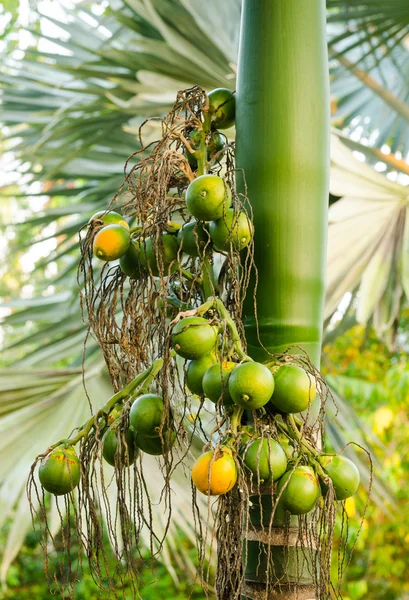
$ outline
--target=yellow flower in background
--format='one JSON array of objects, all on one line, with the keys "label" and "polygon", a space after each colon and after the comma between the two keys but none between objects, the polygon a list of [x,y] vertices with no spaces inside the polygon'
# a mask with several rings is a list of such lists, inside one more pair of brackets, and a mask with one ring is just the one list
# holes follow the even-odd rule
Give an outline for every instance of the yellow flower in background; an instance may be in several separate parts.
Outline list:
[{"label": "yellow flower in background", "polygon": [[396,467],[400,466],[402,461],[401,459],[401,455],[398,452],[394,452],[392,455],[392,465]]},{"label": "yellow flower in background", "polygon": [[393,454],[384,458],[384,465],[387,467],[398,467],[401,463],[401,459],[400,455],[396,452],[393,453]]},{"label": "yellow flower in background", "polygon": [[356,514],[356,504],[353,495],[345,500],[345,510],[349,518],[354,518]]},{"label": "yellow flower in background", "polygon": [[394,420],[395,416],[392,410],[388,407],[382,406],[375,412],[374,417],[374,423],[373,430],[376,435],[381,435],[386,429],[390,428]]}]

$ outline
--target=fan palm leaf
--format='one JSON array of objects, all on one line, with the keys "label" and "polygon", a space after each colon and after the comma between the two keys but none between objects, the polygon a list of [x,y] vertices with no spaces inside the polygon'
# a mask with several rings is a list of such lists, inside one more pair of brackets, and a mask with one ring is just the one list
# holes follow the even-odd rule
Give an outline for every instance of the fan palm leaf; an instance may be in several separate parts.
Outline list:
[{"label": "fan palm leaf", "polygon": [[408,298],[408,216],[407,212],[408,196],[407,187],[391,180],[356,158],[337,136],[333,135],[332,142],[330,192],[342,198],[330,207],[329,218],[329,242],[327,264],[326,318],[332,315],[345,293],[359,289],[357,319],[359,323],[366,324],[372,316],[378,334],[382,335],[390,331],[399,314],[404,297]]},{"label": "fan palm leaf", "polygon": [[329,50],[331,65],[334,123],[345,128],[348,133],[366,140],[369,144],[379,148],[388,143],[393,152],[400,150],[406,156],[409,149],[409,134],[408,130],[409,112],[407,107],[409,90],[409,7],[405,0],[392,0],[388,2],[379,2],[375,0],[327,0],[328,14]]}]

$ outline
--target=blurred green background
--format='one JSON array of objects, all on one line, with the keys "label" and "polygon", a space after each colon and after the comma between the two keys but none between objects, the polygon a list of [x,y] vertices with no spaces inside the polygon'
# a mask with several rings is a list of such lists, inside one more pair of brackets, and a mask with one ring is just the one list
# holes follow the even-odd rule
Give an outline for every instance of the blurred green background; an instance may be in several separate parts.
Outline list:
[{"label": "blurred green background", "polygon": [[[216,87],[235,87],[241,0],[112,0],[93,2],[6,0],[0,8],[0,46],[3,58],[0,73],[1,171],[0,316],[3,320],[0,335],[0,503],[1,599],[49,598],[51,593],[44,578],[42,552],[33,533],[25,491],[26,476],[34,457],[58,437],[58,430],[69,431],[89,413],[80,375],[85,331],[80,317],[76,273],[78,261],[78,230],[94,212],[106,207],[121,184],[125,159],[139,148],[138,128],[147,117],[165,114],[179,90],[199,83],[208,91]],[[370,449],[374,466],[373,496],[362,522],[370,476],[368,462],[361,450],[348,447],[348,452],[360,465],[362,485],[359,495],[345,504],[350,520],[350,549],[357,531],[359,535],[343,584],[344,599],[409,599],[409,576],[406,567],[409,545],[408,487],[409,325],[409,189],[409,5],[407,0],[327,0],[332,126],[330,205],[326,311],[322,365],[338,405],[338,419],[332,420],[336,408],[329,403],[326,448],[339,451],[352,440]],[[191,493],[187,478],[175,497],[176,510],[164,557],[149,568],[140,561],[140,593],[142,598],[205,598],[195,578],[194,528],[184,510]],[[97,346],[89,339],[86,352],[86,386],[92,400],[99,401],[112,393]],[[98,591],[87,568],[76,588],[76,598],[108,598]],[[152,125],[146,131],[147,139],[155,139],[159,131]],[[152,486],[156,485],[161,472],[152,472]]]}]

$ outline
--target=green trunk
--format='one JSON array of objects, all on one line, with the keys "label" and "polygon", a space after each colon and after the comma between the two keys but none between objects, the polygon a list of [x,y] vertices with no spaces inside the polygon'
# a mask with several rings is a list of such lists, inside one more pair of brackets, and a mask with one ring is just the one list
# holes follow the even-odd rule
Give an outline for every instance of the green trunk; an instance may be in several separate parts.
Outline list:
[{"label": "green trunk", "polygon": [[[325,20],[325,0],[244,0],[243,9],[237,92],[236,138],[237,148],[237,167],[244,170],[250,203],[254,214],[255,234],[255,260],[258,272],[257,314],[261,343],[272,353],[283,351],[291,345],[298,345],[305,349],[318,368],[320,359],[325,277],[329,163],[329,88]],[[297,597],[311,598],[310,577],[304,560],[298,559],[283,561],[284,549],[270,541],[278,571],[285,564],[284,581],[288,586],[283,596],[272,596],[292,599],[291,584],[301,577],[305,594]],[[244,315],[249,354],[259,360],[265,360],[266,354],[259,344],[254,311],[253,286],[251,286],[245,305]],[[265,569],[259,566],[258,557],[263,558],[263,542],[253,541],[249,544],[246,575],[249,581],[258,581],[252,586],[262,590],[266,577]],[[238,185],[242,188],[242,176],[238,174]],[[253,598],[264,597],[254,592]]]}]

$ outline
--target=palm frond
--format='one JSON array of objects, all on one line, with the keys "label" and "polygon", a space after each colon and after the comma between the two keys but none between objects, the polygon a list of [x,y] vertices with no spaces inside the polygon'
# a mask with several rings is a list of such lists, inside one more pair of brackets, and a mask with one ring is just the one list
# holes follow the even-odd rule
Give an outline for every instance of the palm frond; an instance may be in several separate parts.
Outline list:
[{"label": "palm frond", "polygon": [[407,108],[409,91],[409,49],[408,45],[409,25],[409,7],[405,0],[393,0],[389,2],[381,3],[376,0],[327,0],[328,16],[329,50],[331,61],[331,90],[333,98],[333,113],[334,123],[355,137],[365,139],[369,145],[379,148],[384,144],[388,144],[393,152],[400,151],[406,156],[409,150],[409,112]]},{"label": "palm frond", "polygon": [[330,23],[342,24],[344,32],[336,39],[349,39],[348,50],[357,42],[350,37],[360,32],[361,44],[364,40],[369,44],[375,44],[374,40],[382,38],[392,43],[398,41],[403,37],[409,34],[409,6],[405,0],[391,0],[387,2],[380,2],[376,0],[327,0],[326,3],[328,11],[327,20]]},{"label": "palm frond", "polygon": [[390,180],[367,164],[357,160],[352,151],[345,147],[337,137],[333,136],[332,141],[330,192],[341,199],[330,207],[329,216],[329,241],[327,265],[327,292],[325,313],[328,318],[336,309],[344,294],[359,287],[357,315],[358,322],[364,324],[372,317],[378,334],[382,335],[389,331],[399,314],[403,293],[407,294],[407,262],[405,249],[408,243],[407,220],[407,189],[402,185]]}]

